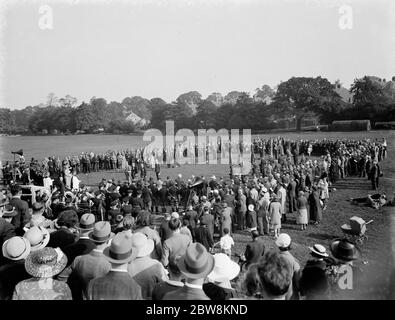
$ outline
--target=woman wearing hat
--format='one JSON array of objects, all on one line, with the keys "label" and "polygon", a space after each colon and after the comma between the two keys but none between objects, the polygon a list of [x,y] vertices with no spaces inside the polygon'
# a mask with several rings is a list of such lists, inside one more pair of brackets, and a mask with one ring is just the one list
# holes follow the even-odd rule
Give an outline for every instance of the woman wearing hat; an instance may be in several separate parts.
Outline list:
[{"label": "woman wearing hat", "polygon": [[60,273],[66,266],[67,262],[67,258],[61,250],[48,247],[35,251],[28,255],[25,261],[25,266],[26,270],[32,277],[32,278],[19,282],[16,286],[13,295],[13,300],[72,300],[71,292],[70,289],[66,283],[62,281],[54,280],[53,277]]},{"label": "woman wearing hat", "polygon": [[298,198],[296,202],[297,206],[297,213],[296,220],[297,224],[301,225],[301,231],[306,230],[306,229],[308,222],[308,216],[307,205],[308,201],[304,195],[304,191],[299,191]]},{"label": "woman wearing hat", "polygon": [[56,231],[52,232],[48,246],[54,248],[60,247],[63,250],[66,246],[74,243],[77,239],[78,235],[78,230],[75,228],[79,220],[77,214],[74,210],[66,210],[62,212],[54,222],[54,226]]},{"label": "woman wearing hat", "polygon": [[23,236],[25,238],[30,242],[32,252],[35,251],[39,250],[47,246],[48,242],[49,244],[50,236],[49,231],[45,228],[41,226],[34,226],[27,230]]},{"label": "woman wearing hat", "polygon": [[249,229],[250,227],[250,230],[253,230],[257,228],[257,214],[255,210],[255,208],[253,204],[249,204],[248,206],[248,210],[246,216],[246,224]]},{"label": "woman wearing hat", "polygon": [[2,252],[4,259],[4,261],[0,268],[0,300],[11,300],[16,285],[20,282],[26,279],[30,278],[30,276],[26,271],[24,264],[26,257],[30,254],[31,250],[30,242],[26,239],[22,237],[15,236],[3,242],[2,248]]},{"label": "woman wearing hat", "polygon": [[310,211],[310,218],[316,225],[320,223],[322,219],[322,207],[320,201],[320,196],[318,188],[315,186],[312,187],[312,191],[310,194],[308,198],[309,207]]},{"label": "woman wearing hat", "polygon": [[213,255],[215,262],[213,271],[207,276],[208,282],[203,285],[203,289],[207,296],[212,300],[227,300],[233,298],[237,298],[238,296],[234,288],[232,288],[231,281],[237,277],[240,271],[240,266],[229,258],[226,254],[222,253]]},{"label": "woman wearing hat", "polygon": [[301,277],[299,283],[299,291],[302,297],[307,300],[325,299],[330,299],[330,290],[329,279],[327,273],[327,264],[331,262],[329,262],[329,256],[326,252],[325,247],[319,244],[315,244],[313,247],[309,247],[310,252],[312,259],[308,260],[302,272]]},{"label": "woman wearing hat", "polygon": [[279,236],[281,227],[282,208],[277,196],[274,194],[271,202],[269,206],[269,219],[272,229],[273,227],[274,233],[274,237],[276,238]]}]

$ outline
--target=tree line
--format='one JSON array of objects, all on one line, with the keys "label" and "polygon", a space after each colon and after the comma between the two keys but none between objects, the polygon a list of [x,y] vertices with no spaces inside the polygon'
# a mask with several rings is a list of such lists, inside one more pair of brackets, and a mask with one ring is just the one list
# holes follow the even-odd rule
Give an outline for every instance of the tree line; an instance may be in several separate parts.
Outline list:
[{"label": "tree line", "polygon": [[[29,106],[17,111],[0,107],[0,132],[10,134],[62,134],[106,132],[111,133],[130,133],[149,128],[165,129],[165,120],[174,120],[176,129],[183,128],[195,129],[248,128],[254,130],[272,129],[291,125],[300,130],[305,119],[315,119],[321,124],[330,124],[333,120],[370,119],[373,123],[377,121],[395,121],[395,80],[384,85],[379,78],[366,76],[355,80],[348,92],[353,99],[345,100],[336,90],[336,86],[323,77],[293,77],[281,83],[274,89],[267,85],[257,88],[253,95],[246,92],[233,91],[223,96],[219,93],[213,93],[204,99],[199,92],[193,91],[182,94],[174,101],[169,103],[160,98],[147,99],[137,96],[127,97],[120,102],[114,101],[108,102],[103,98],[92,97],[90,101],[77,105],[77,99],[69,95],[59,99],[52,92],[48,96],[46,102],[37,106]],[[125,118],[132,112],[139,117],[149,121],[135,124]]]}]

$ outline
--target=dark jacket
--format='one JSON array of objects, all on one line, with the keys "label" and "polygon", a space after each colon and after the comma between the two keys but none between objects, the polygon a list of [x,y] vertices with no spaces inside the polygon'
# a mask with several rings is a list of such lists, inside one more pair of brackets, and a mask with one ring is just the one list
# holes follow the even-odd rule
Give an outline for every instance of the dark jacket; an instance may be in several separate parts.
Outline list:
[{"label": "dark jacket", "polygon": [[64,247],[63,252],[64,252],[68,259],[68,265],[70,265],[74,260],[77,256],[84,255],[90,253],[94,248],[95,250],[96,246],[94,242],[89,239],[81,238],[83,239],[80,239],[76,242],[70,245]]},{"label": "dark jacket", "polygon": [[200,218],[201,222],[205,224],[208,228],[210,232],[212,237],[214,236],[214,216],[211,214],[203,214]]},{"label": "dark jacket", "polygon": [[[4,219],[5,218],[0,217],[0,246],[2,246],[4,242],[14,236],[15,236],[15,229],[14,225],[13,225]],[[0,251],[0,256],[2,255]]]},{"label": "dark jacket", "polygon": [[0,267],[0,300],[11,300],[16,285],[21,281],[22,281],[32,277],[28,274],[25,269],[24,260],[14,261],[6,259],[7,263]]},{"label": "dark jacket", "polygon": [[130,275],[127,271],[123,272],[115,271],[111,271],[103,277],[96,278],[90,281],[88,285],[87,292],[87,299],[90,300],[142,300],[141,287],[137,283]]},{"label": "dark jacket", "polygon": [[210,250],[210,249],[214,244],[213,238],[212,235],[207,226],[203,225],[202,225],[194,229],[195,239],[195,241],[200,243],[204,246],[205,246],[208,251]]},{"label": "dark jacket", "polygon": [[169,220],[167,220],[165,219],[160,226],[159,231],[159,235],[161,239],[162,243],[172,236],[173,233],[171,229],[170,231],[169,224]]},{"label": "dark jacket", "polygon": [[166,294],[163,298],[163,300],[210,300],[210,299],[205,293],[202,289],[192,288],[185,285],[182,288],[172,291]]},{"label": "dark jacket", "polygon": [[183,286],[183,284],[182,283],[172,284],[174,283],[170,280],[168,280],[156,284],[152,293],[152,300],[163,300],[163,297],[168,293],[176,290]]},{"label": "dark jacket", "polygon": [[211,282],[203,284],[203,289],[206,295],[212,300],[228,300],[232,298],[238,298],[238,296],[235,290],[231,289],[225,288],[220,287]]},{"label": "dark jacket", "polygon": [[258,262],[259,258],[264,255],[265,250],[265,246],[263,240],[258,238],[247,244],[245,252],[246,264],[247,267],[251,264]]},{"label": "dark jacket", "polygon": [[76,235],[72,233],[72,232],[65,228],[63,228],[58,230],[51,233],[50,234],[50,239],[48,243],[47,247],[56,248],[58,247],[63,250],[66,246],[73,244],[76,240]]},{"label": "dark jacket", "polygon": [[25,201],[15,197],[14,197],[10,200],[9,204],[13,206],[17,212],[17,215],[13,218],[11,222],[15,227],[17,235],[21,235],[21,237],[24,233],[23,229],[24,225],[30,222],[31,216],[29,209],[28,203]]}]

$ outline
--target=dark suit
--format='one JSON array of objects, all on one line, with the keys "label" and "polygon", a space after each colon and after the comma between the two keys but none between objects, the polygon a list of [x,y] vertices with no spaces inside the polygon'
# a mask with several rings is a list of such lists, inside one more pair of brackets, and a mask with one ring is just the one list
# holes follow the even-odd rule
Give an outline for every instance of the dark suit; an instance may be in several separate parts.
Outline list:
[{"label": "dark suit", "polygon": [[13,225],[4,219],[5,218],[0,217],[0,247],[2,246],[4,242],[14,236],[15,236],[15,229],[14,225]]},{"label": "dark suit", "polygon": [[81,238],[76,242],[72,244],[65,247],[64,247],[63,251],[67,257],[68,259],[68,264],[69,266],[73,262],[76,257],[90,253],[92,250],[96,248],[96,246],[94,242],[89,239],[83,238]]},{"label": "dark suit", "polygon": [[196,226],[198,218],[197,217],[197,212],[194,210],[190,210],[185,213],[184,218],[185,219],[189,221],[189,225],[194,229]]},{"label": "dark suit", "polygon": [[203,225],[195,229],[194,234],[195,232],[195,241],[200,243],[204,246],[205,246],[208,251],[210,250],[210,249],[214,244],[213,238],[211,233],[207,226]]},{"label": "dark suit", "polygon": [[192,288],[185,285],[182,288],[172,291],[166,294],[163,298],[163,300],[210,300],[210,299],[205,293],[202,289]]},{"label": "dark suit", "polygon": [[159,231],[159,235],[161,239],[162,243],[166,240],[170,238],[171,237],[173,233],[171,229],[170,231],[169,224],[169,220],[167,220],[165,219],[160,226]]},{"label": "dark suit", "polygon": [[27,273],[25,269],[24,260],[17,261],[7,260],[6,264],[5,264],[0,267],[0,300],[11,300],[15,287],[19,282],[32,277]]},{"label": "dark suit", "polygon": [[262,257],[265,251],[265,246],[263,240],[258,238],[247,244],[245,252],[246,263],[246,267],[247,267],[251,264],[258,262],[259,258]]},{"label": "dark suit", "polygon": [[71,232],[68,229],[62,228],[58,230],[51,233],[50,234],[50,239],[48,244],[47,247],[56,248],[58,247],[63,250],[66,246],[68,246],[72,244],[76,241],[76,235]]},{"label": "dark suit", "polygon": [[211,214],[203,214],[200,219],[201,221],[202,222],[207,225],[209,230],[211,234],[211,236],[214,236],[214,216]]},{"label": "dark suit", "polygon": [[130,275],[127,271],[123,272],[117,271],[110,271],[106,276],[94,279],[89,282],[87,290],[87,299],[90,300],[142,300],[141,287],[137,283]]},{"label": "dark suit", "polygon": [[66,278],[68,273],[70,273],[70,276],[68,276],[67,282],[72,292],[73,300],[82,300],[83,294],[86,295],[86,290],[89,283],[92,279],[105,276],[111,269],[111,263],[106,259],[102,253],[94,250],[92,250],[89,254],[83,255],[76,257],[70,267],[65,269],[58,277],[59,279],[66,271]]},{"label": "dark suit", "polygon": [[15,226],[16,234],[22,236],[24,233],[23,229],[24,225],[30,222],[31,216],[31,215],[29,211],[29,207],[27,202],[16,197],[14,197],[10,200],[9,204],[13,206],[17,212],[17,216],[13,217],[11,223]]}]

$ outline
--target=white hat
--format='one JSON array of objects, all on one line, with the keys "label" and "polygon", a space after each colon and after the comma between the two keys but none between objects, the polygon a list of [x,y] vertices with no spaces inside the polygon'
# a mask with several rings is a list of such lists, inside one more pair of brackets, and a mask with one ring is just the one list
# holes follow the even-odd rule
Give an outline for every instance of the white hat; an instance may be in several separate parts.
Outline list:
[{"label": "white hat", "polygon": [[137,233],[132,234],[131,239],[132,243],[132,247],[136,248],[137,252],[137,256],[135,257],[144,257],[150,254],[154,249],[154,242],[152,239],[148,239],[146,235],[140,232],[135,232]]},{"label": "white hat", "polygon": [[30,254],[31,250],[31,246],[29,240],[25,238],[17,236],[15,236],[3,242],[2,250],[3,256],[11,260],[20,260],[24,259]]},{"label": "white hat", "polygon": [[211,280],[217,282],[222,282],[229,281],[235,278],[239,274],[240,270],[240,266],[235,262],[230,259],[226,254],[222,253],[214,254],[215,265],[214,263],[214,268],[211,273],[207,277]]},{"label": "white hat", "polygon": [[254,206],[255,205],[252,204],[248,205],[248,209],[249,211],[253,211],[254,210]]},{"label": "white hat", "polygon": [[327,257],[329,256],[326,252],[326,248],[323,246],[319,244],[315,244],[313,247],[309,247],[310,251],[315,254],[323,257]]},{"label": "white hat", "polygon": [[43,248],[47,245],[50,239],[50,235],[48,230],[45,228],[41,226],[33,226],[24,233],[23,237],[27,239],[30,243],[32,252]]},{"label": "white hat", "polygon": [[280,233],[275,243],[279,248],[287,248],[291,243],[291,238],[288,234],[284,233]]},{"label": "white hat", "polygon": [[174,212],[171,214],[171,218],[178,219],[179,218],[179,214],[176,212]]}]

